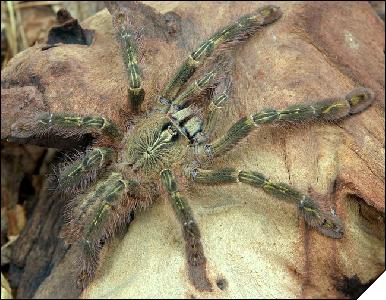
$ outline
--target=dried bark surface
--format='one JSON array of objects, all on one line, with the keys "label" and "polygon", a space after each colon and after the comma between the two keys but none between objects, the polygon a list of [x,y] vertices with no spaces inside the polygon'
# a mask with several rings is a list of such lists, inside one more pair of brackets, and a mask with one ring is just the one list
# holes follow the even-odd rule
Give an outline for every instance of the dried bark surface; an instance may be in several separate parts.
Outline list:
[{"label": "dried bark surface", "polygon": [[[176,297],[353,297],[353,289],[364,286],[384,270],[384,26],[368,3],[315,2],[311,3],[286,2],[277,4],[283,11],[282,19],[254,36],[236,52],[233,96],[219,125],[217,134],[222,134],[237,118],[268,107],[283,108],[292,104],[343,95],[356,86],[365,86],[374,90],[376,97],[374,104],[364,112],[335,124],[314,124],[260,129],[240,146],[214,165],[261,171],[275,180],[284,181],[305,191],[311,186],[327,206],[335,207],[346,226],[346,235],[340,240],[329,239],[306,227],[296,214],[295,208],[260,191],[239,184],[222,188],[193,186],[186,192],[201,228],[204,248],[208,261],[210,279],[217,288],[211,293],[198,293],[189,284],[184,263],[184,247],[179,227],[166,200],[155,203],[148,211],[136,213],[128,233],[117,238],[104,250],[105,257],[96,279],[82,297],[149,297],[153,296]],[[15,121],[41,109],[46,110],[102,115],[110,118],[123,128],[125,117],[130,114],[126,100],[126,76],[123,63],[114,38],[109,13],[105,10],[82,23],[83,28],[95,31],[91,45],[70,44],[42,50],[44,45],[38,44],[17,55],[2,73],[2,138],[10,137],[10,128]],[[166,82],[178,65],[199,43],[217,29],[262,5],[250,2],[224,3],[149,2],[144,5],[131,6],[138,27],[142,28],[141,45],[146,107],[151,107],[158,91]],[[42,197],[25,231],[15,244],[13,266],[23,270],[19,284],[18,297],[50,297],[69,298],[78,295],[71,266],[77,253],[75,248],[66,249],[57,237],[63,205],[60,201]],[[26,141],[60,147],[70,144],[51,139]]]}]

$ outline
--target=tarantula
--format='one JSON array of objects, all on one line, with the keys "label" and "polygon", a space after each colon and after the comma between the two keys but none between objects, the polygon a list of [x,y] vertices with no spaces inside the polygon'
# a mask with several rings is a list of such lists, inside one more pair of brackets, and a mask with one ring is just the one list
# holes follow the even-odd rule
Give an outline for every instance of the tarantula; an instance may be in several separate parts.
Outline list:
[{"label": "tarantula", "polygon": [[[142,112],[141,107],[145,94],[141,84],[142,79],[139,67],[135,33],[127,24],[126,16],[122,13],[113,14],[113,23],[122,52],[128,75],[128,102],[136,116],[126,132],[122,132],[109,120],[101,116],[80,116],[69,113],[41,113],[29,120],[17,123],[14,128],[17,132],[32,131],[38,134],[80,135],[92,132],[98,141],[82,156],[64,166],[57,177],[57,189],[65,194],[76,195],[68,203],[67,220],[62,233],[66,243],[80,245],[83,255],[79,275],[79,283],[86,284],[91,279],[98,264],[99,252],[104,241],[113,234],[120,225],[125,224],[131,211],[138,208],[145,208],[157,198],[162,190],[168,198],[181,226],[186,249],[188,272],[191,283],[199,290],[211,291],[211,284],[206,275],[206,261],[200,238],[200,230],[187,201],[179,190],[179,182],[185,180],[200,184],[215,185],[235,183],[244,183],[290,201],[297,205],[299,213],[309,225],[328,237],[341,238],[344,232],[342,223],[334,211],[326,211],[311,197],[284,183],[272,181],[256,170],[238,170],[230,168],[210,169],[211,162],[233,148],[255,129],[265,125],[287,122],[298,123],[319,120],[337,120],[361,112],[372,103],[374,96],[371,90],[361,87],[353,90],[345,96],[316,102],[294,105],[281,110],[269,108],[242,118],[230,127],[224,135],[216,139],[212,138],[219,112],[229,99],[231,84],[231,55],[236,46],[245,41],[259,29],[280,19],[282,13],[279,7],[269,5],[261,8],[252,14],[241,17],[234,23],[219,30],[203,43],[185,60],[159,96],[156,107],[147,112]],[[206,99],[206,109],[197,108]]]}]

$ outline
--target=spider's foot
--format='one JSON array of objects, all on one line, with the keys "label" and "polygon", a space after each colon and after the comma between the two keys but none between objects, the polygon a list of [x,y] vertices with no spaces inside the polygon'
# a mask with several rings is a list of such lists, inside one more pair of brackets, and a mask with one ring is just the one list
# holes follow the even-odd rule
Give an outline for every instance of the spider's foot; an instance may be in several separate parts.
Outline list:
[{"label": "spider's foot", "polygon": [[76,282],[78,289],[84,290],[88,286],[91,281],[96,270],[97,269],[101,246],[100,246],[99,242],[95,243],[88,240],[81,240],[76,246],[81,252],[77,259],[78,273]]},{"label": "spider's foot", "polygon": [[315,228],[320,232],[326,236],[333,238],[341,238],[344,233],[344,229],[343,224],[336,214],[332,212],[328,213],[321,210],[317,204],[310,198],[308,196],[304,196],[299,205],[299,209],[300,213],[304,218],[308,225]]},{"label": "spider's foot", "polygon": [[372,104],[371,103],[374,101],[374,95],[373,91],[367,88],[361,87],[355,89],[348,94],[347,94],[345,98],[348,102],[350,105],[350,113],[353,114],[358,113],[362,111]]}]

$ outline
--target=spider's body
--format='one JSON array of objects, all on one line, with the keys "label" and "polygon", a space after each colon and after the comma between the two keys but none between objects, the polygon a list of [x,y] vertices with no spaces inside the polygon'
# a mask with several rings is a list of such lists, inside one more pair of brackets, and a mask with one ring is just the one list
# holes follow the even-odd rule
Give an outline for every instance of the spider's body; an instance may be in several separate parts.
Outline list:
[{"label": "spider's body", "polygon": [[[211,291],[211,284],[206,275],[206,261],[200,239],[200,230],[187,201],[179,190],[180,178],[185,177],[185,181],[208,185],[236,183],[247,184],[291,201],[296,204],[305,221],[326,236],[339,239],[343,234],[343,226],[335,212],[323,210],[318,202],[287,184],[270,181],[266,176],[256,171],[240,170],[225,167],[217,170],[210,170],[211,162],[233,148],[253,130],[262,126],[283,122],[297,123],[313,120],[337,120],[362,111],[373,102],[373,92],[364,88],[357,88],[344,97],[329,99],[309,104],[299,104],[280,110],[270,108],[245,116],[231,126],[223,136],[213,139],[212,133],[220,110],[229,98],[230,86],[230,68],[225,61],[228,54],[239,44],[244,41],[261,27],[274,22],[281,17],[280,8],[273,6],[266,6],[247,16],[243,16],[234,23],[217,31],[188,57],[161,93],[158,105],[149,112],[140,112],[145,93],[142,87],[136,48],[132,31],[127,25],[123,13],[113,13],[113,20],[127,69],[129,102],[133,112],[137,114],[127,132],[121,132],[110,120],[97,116],[77,116],[70,114],[42,114],[14,127],[17,132],[30,131],[38,133],[57,133],[68,135],[94,133],[104,141],[90,148],[85,155],[65,166],[58,176],[58,189],[65,192],[76,192],[76,196],[69,202],[68,221],[62,233],[68,243],[75,243],[81,246],[84,254],[79,278],[84,282],[91,278],[97,265],[98,253],[103,241],[115,232],[118,225],[126,223],[128,214],[135,208],[146,207],[164,191],[172,206],[181,225],[186,247],[188,272],[191,282],[197,289]],[[202,102],[205,98],[209,99],[205,106]]]},{"label": "spider's body", "polygon": [[136,125],[137,128],[129,135],[125,145],[126,152],[122,160],[127,162],[131,167],[134,173],[136,171],[142,172],[148,176],[157,176],[164,166],[170,167],[175,163],[181,162],[186,153],[187,147],[187,141],[182,134],[182,128],[172,123],[170,118],[161,113],[153,113],[145,120]]}]

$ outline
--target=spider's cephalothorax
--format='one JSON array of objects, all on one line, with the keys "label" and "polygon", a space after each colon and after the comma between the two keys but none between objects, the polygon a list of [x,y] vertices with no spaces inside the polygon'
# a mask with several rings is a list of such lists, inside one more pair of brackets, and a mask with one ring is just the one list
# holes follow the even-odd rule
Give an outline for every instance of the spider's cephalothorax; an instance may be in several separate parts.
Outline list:
[{"label": "spider's cephalothorax", "polygon": [[[295,123],[316,120],[337,120],[362,111],[372,103],[374,96],[370,90],[360,87],[341,97],[311,103],[294,105],[281,110],[268,108],[244,117],[231,126],[225,134],[216,139],[211,138],[219,110],[227,103],[230,90],[230,66],[225,62],[237,45],[243,42],[261,27],[274,22],[281,17],[281,10],[275,6],[264,6],[251,15],[243,16],[234,23],[219,30],[203,43],[186,59],[159,96],[158,103],[150,112],[141,113],[141,104],[145,95],[139,70],[134,34],[127,24],[122,13],[113,13],[113,22],[121,48],[128,74],[128,87],[129,105],[138,116],[128,131],[123,134],[111,121],[99,116],[76,116],[72,114],[39,114],[30,120],[17,123],[14,128],[19,135],[24,131],[39,133],[59,133],[63,135],[80,135],[90,132],[113,142],[92,147],[81,157],[63,167],[58,177],[58,188],[65,193],[75,192],[76,196],[69,202],[67,215],[68,221],[63,231],[63,236],[68,243],[76,244],[82,248],[83,256],[79,280],[86,282],[91,278],[97,265],[98,252],[102,244],[119,226],[127,221],[127,216],[133,209],[148,206],[162,190],[169,199],[181,225],[186,247],[188,276],[193,286],[199,290],[210,291],[213,287],[207,276],[204,252],[200,239],[200,229],[186,200],[178,189],[180,179],[201,184],[214,185],[236,183],[247,184],[293,202],[306,222],[323,234],[332,238],[340,238],[343,234],[343,226],[335,212],[323,210],[317,201],[287,184],[272,181],[256,170],[238,170],[230,168],[210,169],[211,161],[232,149],[254,129],[269,124],[284,122]],[[208,98],[206,105],[202,104],[204,98]]]}]

